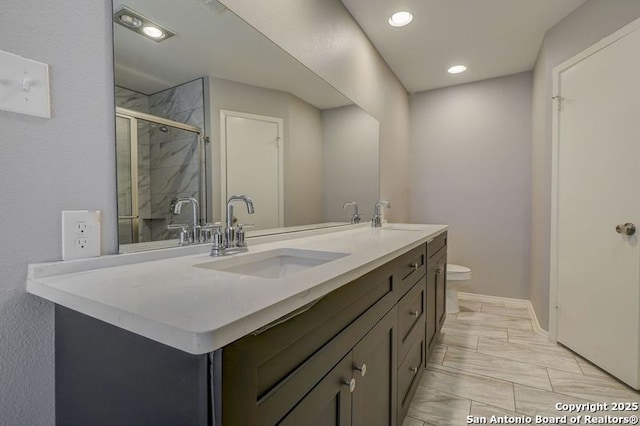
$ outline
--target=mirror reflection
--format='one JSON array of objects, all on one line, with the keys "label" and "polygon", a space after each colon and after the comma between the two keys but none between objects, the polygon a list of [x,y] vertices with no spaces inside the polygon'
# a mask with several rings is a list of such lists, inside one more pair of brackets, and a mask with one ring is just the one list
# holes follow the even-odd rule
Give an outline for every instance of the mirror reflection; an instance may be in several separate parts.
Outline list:
[{"label": "mirror reflection", "polygon": [[[255,203],[255,214],[248,216],[244,210],[236,209],[233,222],[248,224],[248,236],[296,229],[349,223],[353,207],[342,208],[346,201],[357,201],[365,221],[379,195],[378,160],[378,122],[355,104],[217,2],[201,0],[114,0],[114,33],[116,92],[117,161],[119,232],[121,251],[126,251],[176,245],[177,238],[185,238],[185,227],[224,221],[226,201],[233,194],[248,194]],[[169,33],[158,41],[145,36],[144,26],[155,25]],[[176,210],[176,201],[193,198],[193,204]],[[144,31],[131,27],[137,25],[137,19]]]}]

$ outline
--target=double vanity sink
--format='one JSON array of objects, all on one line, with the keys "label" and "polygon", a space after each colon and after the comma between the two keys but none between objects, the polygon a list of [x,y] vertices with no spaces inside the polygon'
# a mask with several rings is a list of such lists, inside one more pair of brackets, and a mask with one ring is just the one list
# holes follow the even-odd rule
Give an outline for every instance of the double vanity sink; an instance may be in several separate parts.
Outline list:
[{"label": "double vanity sink", "polygon": [[248,252],[228,257],[212,258],[207,245],[116,255],[62,262],[29,265],[27,291],[58,304],[194,355],[211,352],[303,306],[383,264],[397,255],[422,243],[445,230],[447,226],[433,225],[390,225],[375,229],[363,224],[334,228],[329,228],[330,232],[299,238],[287,234],[284,240],[260,244],[251,244]]},{"label": "double vanity sink", "polygon": [[[250,245],[249,252],[214,259],[205,245],[29,266],[27,291],[56,303],[56,355],[57,417],[65,424],[87,424],[105,403],[105,398],[120,409],[100,414],[112,424],[119,424],[119,415],[143,424],[247,424],[298,423],[295,416],[316,416],[305,407],[313,401],[302,396],[319,393],[335,380],[343,410],[360,400],[368,405],[366,391],[356,385],[356,381],[387,380],[390,406],[383,407],[393,419],[400,420],[428,356],[429,344],[437,330],[435,309],[426,310],[436,298],[435,281],[444,279],[443,269],[446,256],[446,225],[389,224],[379,229],[360,224],[320,231],[315,235]],[[351,373],[360,356],[369,357],[370,373]],[[428,259],[443,258],[429,273]],[[124,408],[128,401],[143,398],[142,404]],[[289,407],[296,407],[297,414],[284,417]],[[429,279],[433,280],[433,294],[429,296]],[[444,301],[443,284],[437,288]],[[375,349],[382,341],[388,347]],[[375,389],[375,381],[364,387]],[[350,386],[339,387],[345,379]]]}]

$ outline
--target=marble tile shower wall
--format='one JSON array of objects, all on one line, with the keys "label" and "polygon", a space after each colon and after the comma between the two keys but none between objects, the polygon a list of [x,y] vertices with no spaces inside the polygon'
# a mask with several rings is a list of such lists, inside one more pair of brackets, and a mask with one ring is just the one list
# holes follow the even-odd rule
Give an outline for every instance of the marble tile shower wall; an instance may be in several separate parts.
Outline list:
[{"label": "marble tile shower wall", "polygon": [[[165,226],[170,223],[191,223],[191,208],[185,208],[182,214],[176,217],[170,212],[171,200],[179,197],[198,196],[199,188],[198,140],[196,135],[189,132],[172,128],[165,128],[144,122],[138,122],[146,124],[139,128],[139,204],[141,221],[140,232],[140,241],[147,241],[167,239],[172,236]],[[116,103],[120,106],[204,128],[204,91],[202,79],[198,79],[179,86],[147,96],[120,87],[116,87]],[[126,192],[122,191],[123,201],[118,201],[126,203]]]},{"label": "marble tile shower wall", "polygon": [[[185,208],[179,217],[174,217],[170,210],[171,200],[180,197],[198,197],[199,189],[198,138],[191,132],[170,128],[167,133],[156,127],[151,129],[152,144],[150,153],[151,189],[151,212],[156,220],[152,221],[152,240],[168,239],[170,235],[165,226],[169,223],[191,223],[191,208]],[[149,112],[154,115],[204,128],[204,91],[202,79],[198,79],[149,96]]]}]

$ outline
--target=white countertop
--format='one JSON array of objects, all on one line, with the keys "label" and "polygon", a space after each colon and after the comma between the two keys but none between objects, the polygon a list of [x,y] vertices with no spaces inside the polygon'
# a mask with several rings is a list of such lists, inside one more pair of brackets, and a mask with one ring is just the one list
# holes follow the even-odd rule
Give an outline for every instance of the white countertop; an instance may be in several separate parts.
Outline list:
[{"label": "white countertop", "polygon": [[280,248],[292,248],[347,253],[345,257],[278,279],[270,279],[193,267],[198,264],[227,259],[231,257],[211,258],[207,246],[196,246],[71,261],[29,265],[26,291],[61,305],[194,355],[211,352],[263,326],[359,277],[407,251],[424,243],[447,229],[445,225],[389,224],[382,228],[358,227],[312,236],[251,245],[248,252],[233,257],[245,256]]}]

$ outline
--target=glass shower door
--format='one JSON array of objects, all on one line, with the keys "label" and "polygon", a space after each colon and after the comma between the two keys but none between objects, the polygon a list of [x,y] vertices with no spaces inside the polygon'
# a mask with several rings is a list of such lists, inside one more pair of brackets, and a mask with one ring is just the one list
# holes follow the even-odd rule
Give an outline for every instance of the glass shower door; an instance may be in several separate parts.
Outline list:
[{"label": "glass shower door", "polygon": [[131,118],[117,115],[116,122],[117,177],[118,211],[119,244],[126,244],[138,242],[139,238],[138,233],[138,226],[137,177],[137,125],[136,120]]},{"label": "glass shower door", "polygon": [[117,178],[119,245],[126,244],[176,239],[176,232],[168,226],[174,224],[191,224],[193,213],[191,208],[185,209],[179,214],[175,214],[172,207],[177,199],[185,197],[194,198],[199,201],[200,210],[196,212],[200,222],[204,222],[206,217],[206,203],[204,177],[205,172],[203,140],[200,128],[149,114],[117,107],[116,114]]}]

